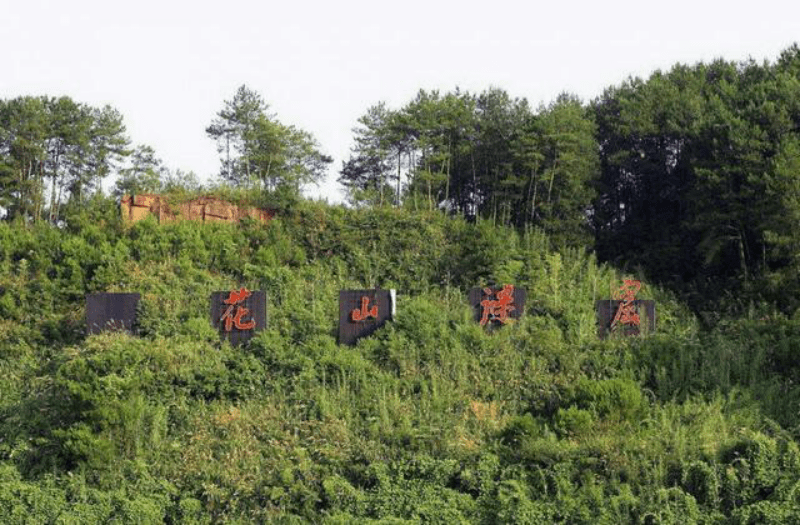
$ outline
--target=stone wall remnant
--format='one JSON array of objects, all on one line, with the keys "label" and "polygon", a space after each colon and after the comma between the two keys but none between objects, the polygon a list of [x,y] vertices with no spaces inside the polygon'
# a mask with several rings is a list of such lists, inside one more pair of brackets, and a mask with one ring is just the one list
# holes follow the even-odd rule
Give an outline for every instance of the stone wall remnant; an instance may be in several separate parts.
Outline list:
[{"label": "stone wall remnant", "polygon": [[174,203],[164,196],[152,194],[124,195],[120,202],[120,210],[124,221],[134,223],[140,221],[151,215],[156,217],[160,223],[164,223],[183,220],[230,222],[237,222],[246,217],[265,223],[274,217],[274,211],[251,207],[239,206],[215,197],[208,196],[195,198],[185,202]]}]

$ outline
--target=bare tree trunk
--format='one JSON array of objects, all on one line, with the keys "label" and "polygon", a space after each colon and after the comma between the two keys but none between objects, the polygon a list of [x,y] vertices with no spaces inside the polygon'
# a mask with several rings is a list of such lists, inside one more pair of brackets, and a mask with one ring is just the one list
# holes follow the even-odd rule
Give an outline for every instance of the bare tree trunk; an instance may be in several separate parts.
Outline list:
[{"label": "bare tree trunk", "polygon": [[272,154],[270,154],[266,172],[265,177],[265,184],[267,188],[267,191],[271,191],[272,184],[271,183],[270,177],[272,158]]},{"label": "bare tree trunk", "polygon": [[451,162],[452,153],[451,155],[452,142],[452,138],[448,143],[448,150],[446,170],[446,181],[445,200],[445,204],[449,203],[450,174]]},{"label": "bare tree trunk", "polygon": [[402,150],[398,149],[398,161],[397,184],[395,204],[396,206],[399,205],[400,197],[400,188],[401,168]]},{"label": "bare tree trunk", "polygon": [[551,204],[551,195],[555,174],[555,172],[557,168],[559,163],[558,158],[556,158],[551,173],[551,179],[549,184],[548,193],[548,201],[547,199],[548,204]]},{"label": "bare tree trunk", "polygon": [[740,263],[742,271],[745,284],[748,282],[748,277],[747,252],[748,252],[745,240],[745,235],[743,229],[738,228],[738,238]]},{"label": "bare tree trunk", "polygon": [[[35,200],[34,210],[35,208],[34,218],[34,222],[38,222],[41,218],[44,198],[44,165],[41,161],[39,164],[39,176],[34,179],[34,191],[32,196]],[[31,175],[33,175],[33,163],[31,163]]]},{"label": "bare tree trunk", "polygon": [[56,197],[57,189],[56,191],[58,173],[58,169],[60,162],[60,151],[56,151],[55,158],[52,176],[51,200],[50,205],[50,222],[55,223],[57,215],[57,195]]},{"label": "bare tree trunk", "polygon": [[385,179],[383,171],[381,169],[381,172],[379,184],[379,205],[381,206],[383,205],[384,197],[384,193]]},{"label": "bare tree trunk", "polygon": [[55,222],[55,218],[56,200],[57,197],[56,192],[57,179],[55,173],[51,178],[51,187],[50,210],[50,223]]},{"label": "bare tree trunk", "polygon": [[230,154],[230,136],[226,134],[226,168],[228,172],[228,176],[231,177],[232,175],[231,163]]},{"label": "bare tree trunk", "polygon": [[63,185],[60,185],[59,188],[58,192],[58,196],[56,200],[56,212],[55,216],[58,217],[58,213],[60,210],[60,202],[62,201],[63,193]]},{"label": "bare tree trunk", "polygon": [[[530,211],[529,220],[533,221],[535,217],[535,211],[537,190],[536,181],[536,165],[531,170],[531,174],[530,181],[527,194],[527,200],[530,205]],[[531,199],[531,190],[533,190],[533,196]]]},{"label": "bare tree trunk", "polygon": [[473,214],[477,217],[478,204],[477,201],[477,180],[475,164],[474,156],[474,152],[471,148],[470,153],[472,169],[473,184],[472,195],[472,199]]}]

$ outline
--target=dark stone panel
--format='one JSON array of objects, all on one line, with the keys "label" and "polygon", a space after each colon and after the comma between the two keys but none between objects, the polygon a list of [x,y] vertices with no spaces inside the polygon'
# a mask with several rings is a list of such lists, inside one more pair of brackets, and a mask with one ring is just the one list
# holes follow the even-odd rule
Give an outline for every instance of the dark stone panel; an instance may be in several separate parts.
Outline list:
[{"label": "dark stone panel", "polygon": [[[626,336],[633,335],[639,335],[643,331],[641,326],[646,326],[646,332],[655,332],[656,324],[655,300],[633,300],[634,308],[640,319],[640,325],[629,325],[618,324],[614,331]],[[618,300],[598,300],[596,303],[596,308],[598,324],[598,333],[599,337],[604,338],[608,336],[611,331],[611,324],[615,317],[620,305],[624,301]]]},{"label": "dark stone panel", "polygon": [[341,290],[339,294],[339,335],[338,339],[340,344],[353,345],[360,338],[371,334],[393,318],[394,307],[393,300],[393,290],[373,290]]},{"label": "dark stone panel", "polygon": [[[228,340],[233,347],[246,343],[260,331],[267,327],[267,303],[265,291],[252,291],[248,297],[233,304],[226,304],[225,301],[232,298],[232,294],[240,294],[244,289],[237,291],[213,292],[210,297],[210,317],[212,326],[219,332],[221,340]],[[244,312],[242,308],[249,311]]]},{"label": "dark stone panel", "polygon": [[[502,296],[498,298],[498,292],[502,291],[505,286],[489,287],[491,294],[487,294],[484,288],[472,288],[469,293],[468,297],[469,303],[473,309],[475,321],[481,323],[486,314],[486,324],[497,326],[504,324],[501,319],[501,311],[504,307],[502,303]],[[506,314],[508,318],[516,320],[520,319],[525,310],[526,296],[526,290],[517,287],[513,287],[513,292],[511,296],[511,302],[506,305]],[[487,305],[487,309],[480,303],[485,300],[490,301],[501,301],[493,305]]]},{"label": "dark stone panel", "polygon": [[135,333],[137,309],[140,298],[140,293],[94,293],[86,295],[86,318],[88,334],[96,334],[106,331],[125,331]]}]

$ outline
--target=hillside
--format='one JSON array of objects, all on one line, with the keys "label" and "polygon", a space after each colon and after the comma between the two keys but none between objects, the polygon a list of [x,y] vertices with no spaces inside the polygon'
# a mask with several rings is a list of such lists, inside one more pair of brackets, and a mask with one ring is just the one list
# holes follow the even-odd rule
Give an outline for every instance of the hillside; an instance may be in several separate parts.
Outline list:
[{"label": "hillside", "polygon": [[[97,198],[85,212],[71,216],[64,227],[0,222],[0,510],[6,523],[253,523],[717,523],[787,523],[800,521],[799,381],[800,322],[755,306],[742,318],[699,319],[671,293],[646,283],[639,297],[657,300],[658,331],[644,338],[598,340],[593,306],[636,269],[615,270],[577,249],[551,250],[549,238],[531,227],[524,233],[487,222],[394,208],[348,209],[304,202],[270,222],[157,224],[152,218],[128,226],[120,220],[114,200]],[[221,344],[207,317],[209,293],[241,286],[268,292],[269,328],[243,348]],[[397,319],[353,348],[336,344],[338,290],[374,287],[398,289]],[[85,337],[84,296],[93,291],[141,292],[140,335],[108,334]],[[528,291],[527,311],[519,323],[487,331],[472,320],[466,290],[491,283],[512,283]]]}]

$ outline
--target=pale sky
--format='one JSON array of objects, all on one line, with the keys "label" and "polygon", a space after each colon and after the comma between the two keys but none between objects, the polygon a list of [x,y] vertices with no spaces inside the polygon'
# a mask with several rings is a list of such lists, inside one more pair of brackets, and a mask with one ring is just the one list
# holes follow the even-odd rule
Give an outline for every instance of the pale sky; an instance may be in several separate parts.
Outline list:
[{"label": "pale sky", "polygon": [[336,202],[343,198],[335,180],[352,144],[352,127],[368,107],[382,100],[395,109],[410,101],[419,89],[482,91],[492,85],[506,90],[513,97],[526,97],[534,107],[551,101],[564,90],[589,101],[630,76],[647,76],[656,69],[668,69],[677,62],[692,64],[720,57],[730,60],[775,60],[783,49],[800,40],[800,2],[767,0],[757,2],[685,0],[653,3],[640,1],[452,2],[412,0],[388,3],[347,0],[320,3],[300,1],[293,2],[140,0],[123,4],[109,0],[0,0],[0,99],[28,95],[66,96],[94,106],[111,105],[122,112],[132,144],[150,144],[168,167],[194,171],[205,182],[219,172],[219,159],[214,142],[204,132],[216,113],[242,83],[261,94],[280,121],[310,131],[333,160],[327,182],[307,192]]}]

